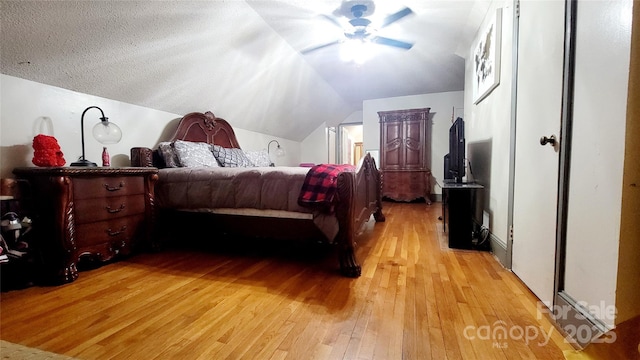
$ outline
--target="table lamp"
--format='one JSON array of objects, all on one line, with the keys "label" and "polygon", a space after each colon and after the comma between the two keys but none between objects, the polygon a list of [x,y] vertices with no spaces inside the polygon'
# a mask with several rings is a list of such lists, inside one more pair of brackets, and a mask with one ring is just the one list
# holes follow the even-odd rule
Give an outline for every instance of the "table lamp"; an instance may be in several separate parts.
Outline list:
[{"label": "table lamp", "polygon": [[87,111],[93,108],[100,110],[102,115],[100,118],[101,121],[94,126],[92,132],[95,139],[102,144],[106,145],[118,143],[122,137],[122,131],[115,123],[109,122],[107,117],[105,117],[104,112],[98,106],[90,106],[83,111],[81,118],[81,130],[82,152],[82,156],[77,162],[71,163],[71,166],[85,166],[94,167],[98,165],[93,162],[86,160],[85,155],[84,126],[84,117]]}]

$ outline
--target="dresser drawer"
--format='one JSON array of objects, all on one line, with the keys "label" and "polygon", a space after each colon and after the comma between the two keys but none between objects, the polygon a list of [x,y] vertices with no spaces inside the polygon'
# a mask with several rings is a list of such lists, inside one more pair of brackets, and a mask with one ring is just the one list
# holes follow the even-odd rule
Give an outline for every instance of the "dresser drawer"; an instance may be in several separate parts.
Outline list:
[{"label": "dresser drawer", "polygon": [[140,231],[144,231],[144,214],[137,215],[115,219],[76,225],[76,246],[80,252],[97,244],[106,243],[110,243],[119,244],[132,242],[133,239],[140,238]]},{"label": "dresser drawer", "polygon": [[77,178],[73,180],[73,189],[74,199],[77,200],[101,197],[111,197],[135,194],[144,194],[144,178],[139,176],[115,176],[112,177]]},{"label": "dresser drawer", "polygon": [[390,198],[394,200],[403,201],[411,201],[420,198],[429,199],[429,172],[421,171],[384,171],[382,175],[382,196]]},{"label": "dresser drawer", "polygon": [[401,180],[398,172],[384,172],[381,179],[382,183],[385,188],[397,188],[397,184],[401,182],[400,180]]},{"label": "dresser drawer", "polygon": [[143,213],[145,212],[145,199],[143,194],[137,194],[135,195],[97,198],[80,200],[75,203],[75,219],[77,224],[82,224],[90,222],[112,219]]},{"label": "dresser drawer", "polygon": [[394,188],[397,183],[398,183],[398,178],[394,175],[396,174],[388,173],[390,174],[385,173],[381,178],[382,184],[385,188],[393,186]]},{"label": "dresser drawer", "polygon": [[422,173],[410,173],[406,182],[405,180],[406,187],[408,191],[415,192],[424,193],[426,190],[426,184],[425,175]]}]

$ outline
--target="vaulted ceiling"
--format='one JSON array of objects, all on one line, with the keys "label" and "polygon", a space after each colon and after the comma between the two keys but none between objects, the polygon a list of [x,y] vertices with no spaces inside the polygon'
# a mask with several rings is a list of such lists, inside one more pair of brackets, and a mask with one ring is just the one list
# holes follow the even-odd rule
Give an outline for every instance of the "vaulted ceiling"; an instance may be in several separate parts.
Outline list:
[{"label": "vaulted ceiling", "polygon": [[[362,100],[448,91],[464,90],[464,58],[490,3],[474,0],[406,0],[402,2],[394,0],[323,0],[112,1],[1,1],[0,5],[1,72],[5,74],[75,91],[178,114],[209,110],[227,119],[236,127],[299,141],[323,123],[337,124],[355,111],[362,110]],[[377,35],[413,43],[409,50],[375,44],[373,56],[361,65],[340,59],[341,44],[305,53],[306,49],[345,38],[342,31],[332,20],[344,20],[344,9],[356,4],[366,4],[370,10],[366,15],[373,23],[406,7],[412,10],[410,14],[379,30]]]}]

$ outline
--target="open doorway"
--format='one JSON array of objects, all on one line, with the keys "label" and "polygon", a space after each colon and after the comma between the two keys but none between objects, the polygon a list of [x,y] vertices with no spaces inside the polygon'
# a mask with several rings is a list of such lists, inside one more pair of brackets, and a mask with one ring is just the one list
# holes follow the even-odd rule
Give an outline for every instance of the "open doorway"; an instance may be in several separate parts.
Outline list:
[{"label": "open doorway", "polygon": [[337,158],[336,154],[337,146],[337,127],[327,127],[327,164],[333,164],[337,163]]},{"label": "open doorway", "polygon": [[363,127],[362,123],[346,123],[342,124],[339,124],[337,129],[336,154],[336,163],[345,164],[357,165],[360,159],[364,156],[363,145]]}]

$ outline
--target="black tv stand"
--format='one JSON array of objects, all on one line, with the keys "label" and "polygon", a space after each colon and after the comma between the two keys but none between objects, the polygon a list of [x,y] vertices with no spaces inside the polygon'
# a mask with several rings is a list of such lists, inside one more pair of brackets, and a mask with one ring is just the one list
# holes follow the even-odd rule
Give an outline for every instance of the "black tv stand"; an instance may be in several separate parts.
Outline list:
[{"label": "black tv stand", "polygon": [[472,182],[449,182],[445,181],[442,187],[443,192],[442,205],[443,231],[448,233],[448,244],[450,248],[463,249],[474,249],[475,245],[473,241],[474,221],[474,212],[478,204],[479,198],[478,194],[485,186]]}]

